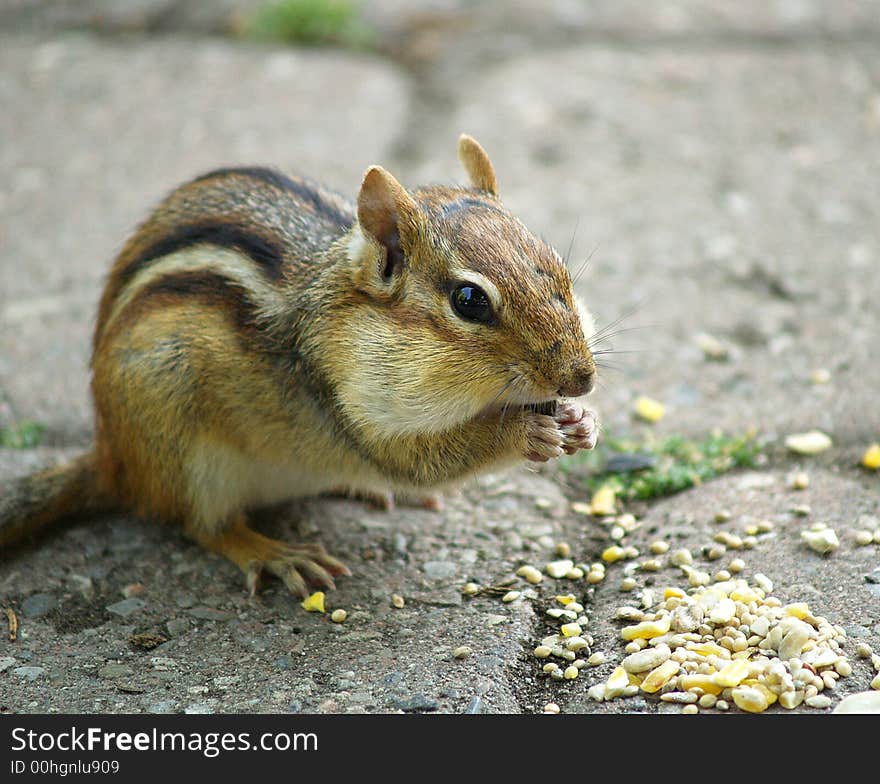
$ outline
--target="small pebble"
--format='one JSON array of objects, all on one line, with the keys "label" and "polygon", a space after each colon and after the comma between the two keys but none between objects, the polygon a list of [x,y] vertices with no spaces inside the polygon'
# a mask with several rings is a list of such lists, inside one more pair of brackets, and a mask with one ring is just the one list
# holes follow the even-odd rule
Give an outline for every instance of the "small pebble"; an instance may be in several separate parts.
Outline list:
[{"label": "small pebble", "polygon": [[468,646],[460,646],[453,650],[453,656],[457,659],[462,659],[466,658],[471,655],[472,649]]}]

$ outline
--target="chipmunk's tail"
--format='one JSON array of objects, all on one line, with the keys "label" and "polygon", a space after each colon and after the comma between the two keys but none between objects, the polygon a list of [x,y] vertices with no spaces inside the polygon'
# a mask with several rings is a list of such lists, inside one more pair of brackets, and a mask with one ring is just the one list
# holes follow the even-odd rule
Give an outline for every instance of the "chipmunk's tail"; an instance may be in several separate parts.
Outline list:
[{"label": "chipmunk's tail", "polygon": [[110,511],[114,508],[113,502],[98,489],[95,452],[91,451],[79,456],[72,461],[31,475],[15,479],[0,485],[0,548],[17,543],[47,527],[64,520],[77,518],[87,514]]}]

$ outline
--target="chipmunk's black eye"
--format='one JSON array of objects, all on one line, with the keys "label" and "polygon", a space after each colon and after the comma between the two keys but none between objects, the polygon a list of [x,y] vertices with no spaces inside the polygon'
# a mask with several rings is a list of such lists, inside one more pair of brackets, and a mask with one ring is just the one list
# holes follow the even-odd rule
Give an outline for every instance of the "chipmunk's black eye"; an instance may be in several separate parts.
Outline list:
[{"label": "chipmunk's black eye", "polygon": [[490,322],[493,316],[490,300],[482,289],[472,284],[462,284],[454,289],[451,294],[451,304],[454,311],[461,317],[466,320],[484,323]]}]

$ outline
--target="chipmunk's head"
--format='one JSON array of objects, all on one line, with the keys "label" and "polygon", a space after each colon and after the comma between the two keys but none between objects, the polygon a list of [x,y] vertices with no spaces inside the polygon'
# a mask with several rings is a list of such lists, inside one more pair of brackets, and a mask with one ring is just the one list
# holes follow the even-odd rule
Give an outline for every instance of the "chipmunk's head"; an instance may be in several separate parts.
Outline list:
[{"label": "chipmunk's head", "polygon": [[545,403],[564,397],[578,397],[592,390],[596,368],[587,342],[593,331],[593,319],[575,296],[568,270],[556,250],[534,236],[499,203],[494,167],[480,144],[465,134],[459,140],[459,157],[470,178],[470,187],[427,186],[409,192],[382,167],[368,169],[358,196],[358,224],[351,236],[348,249],[362,330],[352,360],[360,365],[349,378],[345,396],[364,411],[362,418],[389,432],[437,432],[492,410]]}]

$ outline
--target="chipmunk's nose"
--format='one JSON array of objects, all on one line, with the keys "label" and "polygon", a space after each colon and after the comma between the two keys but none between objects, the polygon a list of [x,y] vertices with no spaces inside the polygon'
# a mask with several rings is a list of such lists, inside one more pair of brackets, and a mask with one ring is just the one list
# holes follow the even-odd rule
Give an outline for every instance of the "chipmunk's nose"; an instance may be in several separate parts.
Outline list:
[{"label": "chipmunk's nose", "polygon": [[591,357],[577,360],[570,366],[568,376],[560,387],[558,392],[561,397],[577,397],[588,394],[593,389],[595,382],[595,365]]}]

